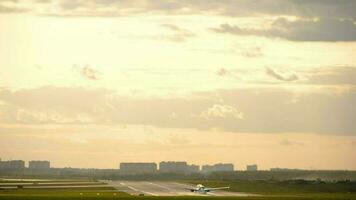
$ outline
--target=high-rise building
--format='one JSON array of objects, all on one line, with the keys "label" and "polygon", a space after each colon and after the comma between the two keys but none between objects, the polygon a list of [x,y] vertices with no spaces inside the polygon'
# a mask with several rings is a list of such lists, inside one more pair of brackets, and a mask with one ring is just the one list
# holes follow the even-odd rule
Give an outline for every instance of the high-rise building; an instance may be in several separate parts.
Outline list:
[{"label": "high-rise building", "polygon": [[202,172],[206,173],[211,172],[217,172],[228,171],[226,172],[230,171],[234,171],[234,167],[233,164],[229,163],[217,163],[219,164],[211,165],[203,165],[202,168]]},{"label": "high-rise building", "polygon": [[0,161],[0,169],[24,169],[25,167],[25,162],[21,160],[12,160],[10,161]]},{"label": "high-rise building", "polygon": [[169,161],[167,162],[163,161],[159,163],[159,171],[163,173],[187,173],[188,171],[188,166],[186,162],[181,162]]},{"label": "high-rise building", "polygon": [[48,161],[29,161],[29,166],[27,166],[31,169],[49,169],[50,167],[50,162]]},{"label": "high-rise building", "polygon": [[155,173],[157,170],[157,164],[155,163],[120,163],[120,172],[127,174],[140,174]]},{"label": "high-rise building", "polygon": [[251,165],[247,165],[246,168],[247,171],[257,171],[258,170],[258,166],[255,164]]},{"label": "high-rise building", "polygon": [[198,165],[188,165],[188,169],[189,173],[199,173],[200,171],[200,166]]},{"label": "high-rise building", "polygon": [[193,173],[198,173],[200,168],[198,165],[188,165],[187,162],[183,161],[179,162],[175,161],[163,161],[159,163],[159,172],[164,173],[182,173],[186,174]]}]

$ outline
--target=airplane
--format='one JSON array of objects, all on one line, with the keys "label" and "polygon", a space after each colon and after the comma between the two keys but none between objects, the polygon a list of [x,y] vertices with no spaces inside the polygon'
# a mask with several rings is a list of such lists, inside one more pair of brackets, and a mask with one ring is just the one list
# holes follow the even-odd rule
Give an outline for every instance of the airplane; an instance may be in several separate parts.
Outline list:
[{"label": "airplane", "polygon": [[192,192],[197,192],[201,193],[206,194],[211,191],[216,190],[228,189],[230,188],[229,186],[225,187],[209,188],[206,187],[201,184],[199,184],[194,188],[190,188],[188,189]]}]

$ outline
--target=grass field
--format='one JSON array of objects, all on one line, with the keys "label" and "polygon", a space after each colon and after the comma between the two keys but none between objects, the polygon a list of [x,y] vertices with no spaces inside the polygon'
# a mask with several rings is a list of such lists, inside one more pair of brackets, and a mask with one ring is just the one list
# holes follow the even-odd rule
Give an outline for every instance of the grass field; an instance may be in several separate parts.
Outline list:
[{"label": "grass field", "polygon": [[114,199],[117,197],[128,197],[131,195],[117,191],[114,188],[108,187],[106,188],[102,188],[68,189],[30,189],[10,190],[6,190],[0,191],[0,199],[30,199],[28,200],[37,199]]},{"label": "grass field", "polygon": [[213,187],[230,186],[230,191],[241,192],[270,195],[273,194],[302,194],[325,193],[329,193],[334,194],[338,193],[347,194],[352,194],[356,195],[356,182],[328,182],[306,181],[302,180],[284,181],[248,181],[245,180],[241,181],[190,181],[190,183],[195,184],[202,184],[209,187]]},{"label": "grass field", "polygon": [[71,182],[69,183],[76,182],[82,182],[86,183],[93,182],[93,183],[98,182],[91,179],[85,179],[87,178],[79,179],[8,179],[0,178],[0,184],[13,183],[64,183]]},{"label": "grass field", "polygon": [[202,184],[209,187],[213,187],[230,186],[230,191],[258,194],[262,197],[249,197],[246,199],[356,199],[356,182],[334,182],[336,183],[328,182],[306,181],[301,180],[287,181],[248,181],[244,180],[242,181],[192,181],[189,183],[196,184]]},{"label": "grass field", "polygon": [[134,196],[118,191],[111,187],[76,188],[56,189],[22,189],[0,190],[0,199],[19,200],[81,200],[86,199],[90,200],[111,199],[156,199],[160,200],[173,199],[181,200],[220,199],[261,200],[295,200],[299,199],[310,200],[314,199],[321,200],[356,200],[356,188],[354,183],[324,183],[302,182],[284,182],[262,181],[236,181],[232,182],[222,181],[193,181],[192,184],[201,183],[209,187],[230,185],[232,191],[259,194],[261,196],[241,197],[218,197],[206,196],[200,197],[196,196],[164,197]]},{"label": "grass field", "polygon": [[315,194],[303,194],[295,195],[297,194],[281,195],[270,195],[254,197],[204,197],[206,196],[200,197],[189,196],[185,197],[150,197],[146,196],[142,197],[136,196],[129,196],[128,194],[110,190],[105,191],[101,190],[76,190],[72,189],[68,190],[55,190],[32,190],[12,191],[8,192],[0,191],[0,199],[19,200],[78,200],[89,199],[87,200],[114,199],[130,200],[135,199],[151,199],[164,200],[169,199],[184,200],[217,199],[221,199],[260,200],[295,200],[299,199],[310,200],[314,199],[325,200],[351,200],[356,199],[356,196],[352,194],[329,193]]}]

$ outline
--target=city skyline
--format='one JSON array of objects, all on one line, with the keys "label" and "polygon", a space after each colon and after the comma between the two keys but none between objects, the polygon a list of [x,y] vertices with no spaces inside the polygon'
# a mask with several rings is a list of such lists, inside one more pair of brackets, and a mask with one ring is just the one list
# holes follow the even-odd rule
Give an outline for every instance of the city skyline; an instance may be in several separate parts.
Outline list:
[{"label": "city skyline", "polygon": [[171,160],[161,161],[148,161],[134,162],[136,161],[128,162],[121,162],[118,164],[118,168],[112,167],[114,168],[106,168],[84,167],[84,168],[72,166],[62,166],[60,167],[52,165],[50,160],[29,160],[27,161],[19,159],[2,160],[0,157],[0,170],[3,164],[7,165],[12,162],[16,165],[23,165],[23,168],[30,168],[31,162],[35,166],[47,166],[44,168],[54,168],[58,169],[62,168],[85,169],[122,169],[121,165],[128,165],[124,167],[130,170],[130,165],[144,165],[148,164],[150,169],[154,164],[155,169],[162,172],[162,167],[164,172],[170,172],[170,170],[175,171],[179,171],[182,166],[187,168],[184,170],[190,170],[202,172],[213,171],[215,170],[209,170],[215,167],[223,166],[221,167],[230,169],[228,171],[241,171],[264,171],[268,170],[270,171],[293,170],[328,170],[353,171],[355,170],[343,169],[326,169],[308,168],[310,169],[304,168],[288,168],[281,166],[274,166],[270,168],[261,168],[258,164],[254,163],[250,163],[243,166],[241,165],[237,165],[238,167],[232,162],[203,163],[199,164],[195,163],[189,163],[186,161],[175,161]]},{"label": "city skyline", "polygon": [[356,170],[356,83],[356,0],[333,1],[317,0],[265,0],[261,1],[239,0],[18,0],[0,0],[0,158],[7,160],[16,158],[23,160],[50,160],[54,167],[72,166],[80,168],[115,168],[119,162],[140,162],[168,160],[182,160],[196,164],[232,163],[239,169],[257,162],[259,169],[283,168]]},{"label": "city skyline", "polygon": [[[257,164],[252,164],[246,165],[244,169],[236,169],[234,163],[223,163],[205,164],[199,165],[192,163],[188,163],[185,161],[161,161],[157,163],[155,162],[121,162],[116,170],[120,170],[121,173],[152,173],[156,172],[165,173],[183,173],[187,174],[192,173],[203,173],[218,172],[249,171],[266,171],[266,169],[260,170]],[[0,160],[0,170],[5,170],[5,174],[9,170],[29,169],[64,169],[68,168],[73,169],[99,169],[97,168],[79,168],[68,166],[63,168],[55,167],[51,165],[51,161],[45,160],[31,160],[27,162],[28,164],[26,165],[26,161],[22,160]],[[274,167],[267,170],[272,171],[289,171],[304,170],[308,170],[312,171],[318,169],[304,169],[288,168]],[[115,170],[114,168],[105,168],[108,170]]]}]

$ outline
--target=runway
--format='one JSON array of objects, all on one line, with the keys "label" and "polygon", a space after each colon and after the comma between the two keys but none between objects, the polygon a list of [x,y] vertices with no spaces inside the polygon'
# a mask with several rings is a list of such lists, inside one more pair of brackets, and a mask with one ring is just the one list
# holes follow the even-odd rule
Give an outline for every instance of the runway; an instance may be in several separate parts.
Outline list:
[{"label": "runway", "polygon": [[20,188],[25,189],[62,189],[75,188],[79,189],[92,188],[109,188],[107,187],[109,186],[104,183],[100,182],[32,182],[34,183],[28,182],[13,182],[9,183],[0,183],[0,189],[16,189]]},{"label": "runway", "polygon": [[232,192],[220,190],[209,192],[206,194],[195,192],[189,191],[189,188],[193,188],[196,186],[183,183],[174,182],[152,181],[109,181],[108,184],[113,187],[120,191],[128,193],[132,195],[136,195],[143,194],[149,196],[254,196],[251,194],[235,192]]}]

